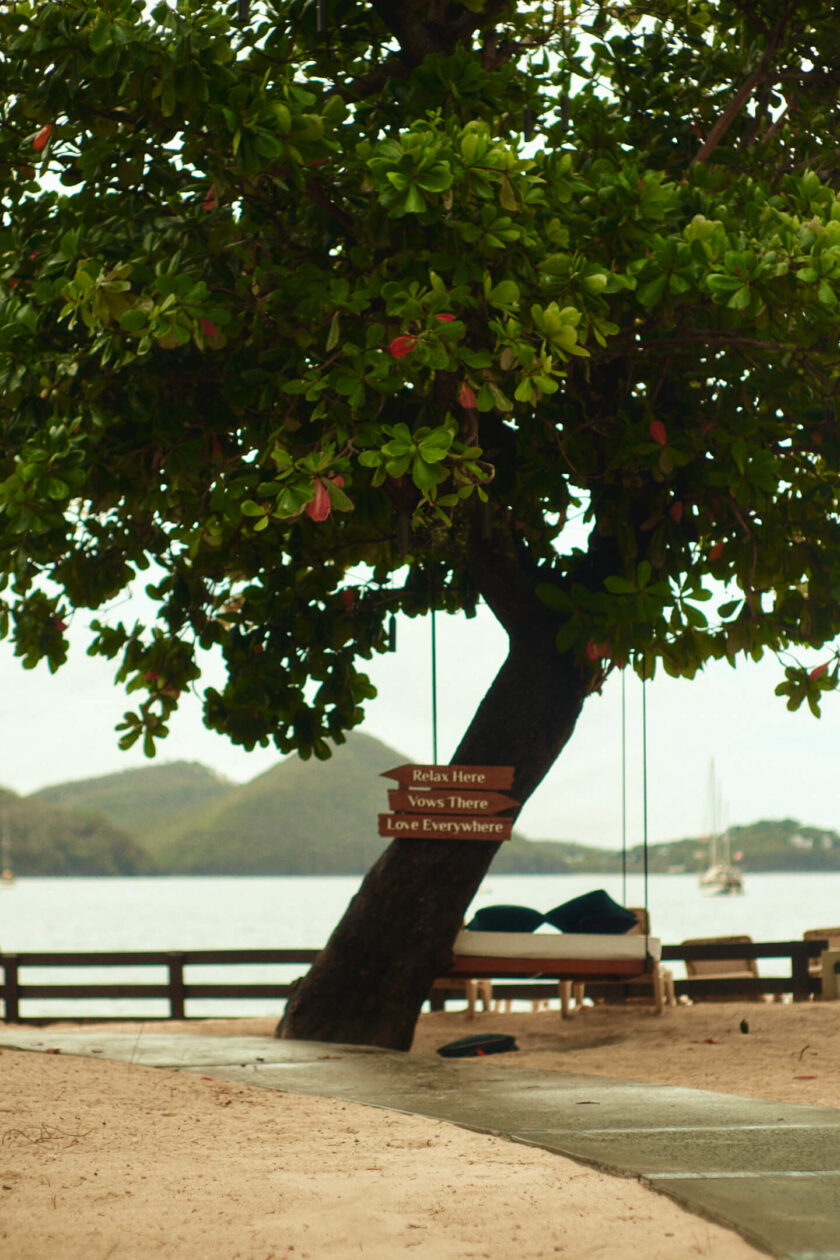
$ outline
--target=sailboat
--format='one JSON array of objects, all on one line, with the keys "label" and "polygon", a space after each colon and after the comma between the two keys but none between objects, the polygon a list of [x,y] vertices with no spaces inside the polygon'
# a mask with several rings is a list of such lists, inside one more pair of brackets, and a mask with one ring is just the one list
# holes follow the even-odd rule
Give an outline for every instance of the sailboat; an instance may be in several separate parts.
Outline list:
[{"label": "sailboat", "polygon": [[708,838],[708,865],[700,874],[699,881],[701,888],[717,895],[727,895],[744,893],[742,872],[731,861],[729,829],[718,830],[721,813],[719,790],[715,776],[715,765],[713,760],[710,764],[709,781],[709,797],[711,809],[711,827]]}]

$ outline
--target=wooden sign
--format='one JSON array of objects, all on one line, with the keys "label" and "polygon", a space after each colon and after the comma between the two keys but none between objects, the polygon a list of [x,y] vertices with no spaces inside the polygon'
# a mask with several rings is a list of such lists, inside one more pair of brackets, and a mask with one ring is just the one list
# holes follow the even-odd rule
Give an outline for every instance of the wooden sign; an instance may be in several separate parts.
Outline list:
[{"label": "wooden sign", "polygon": [[394,778],[401,787],[411,787],[472,789],[484,791],[509,788],[513,783],[514,766],[414,765],[405,764],[382,773],[382,777]]},{"label": "wooden sign", "polygon": [[512,819],[466,817],[462,816],[432,816],[413,813],[379,814],[379,835],[391,838],[503,841],[510,839],[513,823]]},{"label": "wooden sign", "polygon": [[391,790],[388,794],[390,809],[397,811],[449,814],[469,813],[482,815],[495,814],[520,805],[512,797],[496,792],[475,792],[468,790],[447,789],[435,790]]},{"label": "wooden sign", "polygon": [[405,764],[384,772],[383,776],[397,780],[400,790],[389,790],[389,803],[393,813],[379,815],[379,835],[392,838],[471,840],[497,842],[510,839],[513,823],[512,818],[496,818],[491,816],[519,806],[519,802],[494,789],[510,788],[515,768],[508,766],[415,765]]}]

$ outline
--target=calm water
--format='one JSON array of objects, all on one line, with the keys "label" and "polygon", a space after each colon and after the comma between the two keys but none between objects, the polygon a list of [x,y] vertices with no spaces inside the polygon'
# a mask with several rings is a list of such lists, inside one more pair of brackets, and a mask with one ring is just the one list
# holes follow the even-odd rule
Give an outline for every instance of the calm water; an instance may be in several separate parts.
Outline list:
[{"label": "calm water", "polygon": [[[19,879],[14,886],[0,889],[0,949],[7,951],[245,948],[316,948],[324,944],[361,880],[356,877]],[[748,933],[756,941],[800,938],[805,929],[840,924],[840,873],[748,874],[743,896],[721,897],[701,893],[694,875],[658,875],[649,877],[649,902],[653,932],[668,944],[688,937]],[[588,876],[489,876],[480,889],[473,907],[510,902],[546,910],[594,887],[604,887],[616,900],[632,906],[643,905],[643,884],[639,877],[629,879],[625,898],[620,877]],[[301,967],[249,967],[239,969],[191,968],[187,982],[243,979],[268,981],[293,979]],[[208,1000],[189,1004],[188,1013],[276,1014],[279,1003],[259,1000],[247,1004]],[[60,979],[164,981],[165,974],[146,969],[62,971]],[[139,1004],[86,1001],[85,1012],[107,1014],[140,1010]],[[790,964],[770,959],[758,962],[762,975],[785,974]],[[22,1014],[48,1014],[56,1009],[55,1002],[23,1003]],[[141,1008],[148,1015],[165,1013],[164,1004],[148,1000]],[[60,978],[54,973],[26,972],[28,982]]]}]

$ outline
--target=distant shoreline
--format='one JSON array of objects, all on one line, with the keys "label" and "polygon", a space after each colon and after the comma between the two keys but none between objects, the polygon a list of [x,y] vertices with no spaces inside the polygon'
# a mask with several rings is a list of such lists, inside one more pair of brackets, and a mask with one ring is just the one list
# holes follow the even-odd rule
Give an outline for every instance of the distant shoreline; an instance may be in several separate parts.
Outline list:
[{"label": "distant shoreline", "polygon": [[[15,873],[14,883],[51,879],[148,880],[205,879],[243,879],[292,878],[311,879],[363,878],[368,868],[355,871],[317,871],[309,872],[293,871],[247,872],[239,871],[217,872],[161,871],[129,872],[63,872]],[[611,869],[537,870],[489,870],[485,878],[500,877],[534,877],[557,876],[575,878],[589,876],[594,878],[621,876],[621,868],[617,866]],[[802,875],[840,874],[840,867],[740,867],[745,876],[773,874]],[[700,870],[653,870],[648,871],[650,875],[674,877],[699,877]],[[639,876],[640,870],[628,868],[628,875]]]}]

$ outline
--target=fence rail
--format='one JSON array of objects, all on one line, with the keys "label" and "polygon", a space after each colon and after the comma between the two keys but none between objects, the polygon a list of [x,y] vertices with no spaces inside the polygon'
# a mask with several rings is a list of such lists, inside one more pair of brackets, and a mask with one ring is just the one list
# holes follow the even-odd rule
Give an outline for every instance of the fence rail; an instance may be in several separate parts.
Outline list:
[{"label": "fence rail", "polygon": [[[781,958],[790,959],[790,975],[771,977],[739,975],[700,976],[674,980],[676,995],[691,998],[739,997],[749,1000],[769,995],[791,995],[794,1002],[806,1001],[822,992],[821,974],[810,971],[809,962],[817,959],[829,945],[828,940],[768,942],[662,945],[662,963],[696,961],[728,963],[734,960]],[[513,982],[493,982],[493,997],[538,1000],[556,995],[557,979],[532,979]],[[620,980],[606,981],[593,974],[590,978],[577,977],[585,983],[587,994],[603,997],[609,1001],[621,1001],[629,994],[628,986]],[[433,1009],[442,1009],[447,998],[456,996],[460,989],[453,979],[452,989],[438,987],[432,996]],[[634,980],[632,992],[638,996],[639,984]]]},{"label": "fence rail", "polygon": [[[268,949],[248,949],[228,950],[213,949],[184,951],[34,952],[0,954],[0,967],[3,971],[2,997],[5,1023],[48,1022],[46,1016],[21,1016],[21,1001],[43,999],[65,999],[73,1003],[92,998],[121,999],[165,999],[170,1007],[168,1015],[148,1018],[186,1019],[186,1002],[191,999],[222,998],[226,999],[287,998],[293,983],[263,983],[243,981],[234,983],[193,983],[185,979],[185,968],[192,966],[218,966],[311,964],[320,951],[315,949],[272,950]],[[30,968],[147,967],[166,967],[167,980],[160,983],[117,982],[25,983],[20,974]],[[79,1018],[75,1013],[49,1015],[50,1020]]]},{"label": "fence rail", "polygon": [[[132,1016],[107,1017],[78,1015],[78,1004],[87,999],[163,999],[169,1004],[168,1016],[142,1016],[146,1019],[187,1019],[186,1003],[195,999],[283,999],[290,995],[294,982],[261,983],[245,981],[229,983],[212,982],[194,983],[185,977],[185,969],[194,966],[222,966],[311,964],[320,951],[313,949],[212,949],[179,951],[43,952],[0,953],[3,982],[0,993],[3,1003],[3,1020],[8,1023],[44,1023],[61,1019],[126,1019]],[[662,962],[784,958],[790,959],[790,975],[778,977],[695,977],[674,982],[677,994],[691,997],[759,996],[791,994],[794,1001],[805,1001],[822,993],[821,975],[809,969],[809,961],[818,959],[829,941],[802,940],[740,944],[680,945],[662,946]],[[83,968],[88,967],[166,967],[167,979],[159,983],[117,982],[29,983],[21,974],[32,968]],[[556,995],[556,980],[528,980],[521,982],[493,982],[493,997],[535,999]],[[21,1002],[40,999],[66,1000],[71,1009],[46,1016],[21,1015]],[[449,995],[454,998],[464,991],[455,981],[451,990],[436,988],[432,1000],[435,1008],[441,1009]],[[604,997],[621,997],[622,984],[597,986]]]}]

